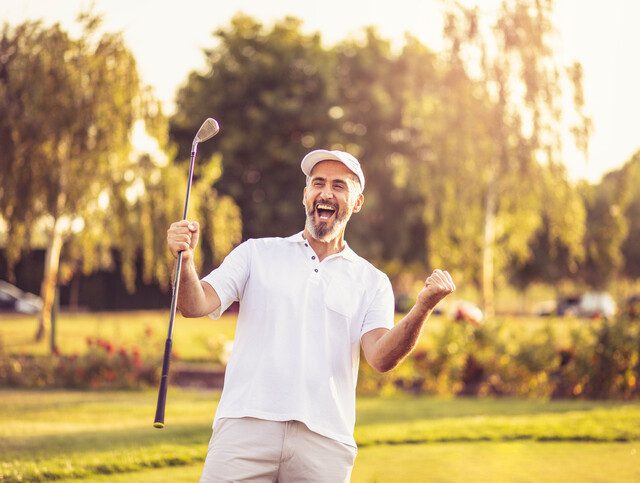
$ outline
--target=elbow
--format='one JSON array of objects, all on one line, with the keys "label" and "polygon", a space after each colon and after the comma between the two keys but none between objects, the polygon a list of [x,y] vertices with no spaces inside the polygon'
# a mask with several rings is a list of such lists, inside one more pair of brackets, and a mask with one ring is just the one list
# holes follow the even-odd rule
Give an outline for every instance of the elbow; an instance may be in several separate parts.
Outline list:
[{"label": "elbow", "polygon": [[201,316],[201,314],[200,314],[195,311],[191,310],[187,307],[182,307],[178,306],[178,310],[183,317],[188,318],[196,318]]},{"label": "elbow", "polygon": [[380,373],[385,373],[390,371],[396,367],[398,363],[397,361],[381,361],[370,361],[369,363],[373,369]]}]

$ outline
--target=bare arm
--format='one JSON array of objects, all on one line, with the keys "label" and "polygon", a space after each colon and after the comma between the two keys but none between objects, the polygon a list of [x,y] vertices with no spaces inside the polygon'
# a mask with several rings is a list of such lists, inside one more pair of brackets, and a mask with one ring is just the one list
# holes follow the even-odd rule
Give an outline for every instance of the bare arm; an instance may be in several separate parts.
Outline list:
[{"label": "bare arm", "polygon": [[375,369],[381,372],[385,372],[394,368],[415,346],[420,335],[421,329],[438,302],[455,290],[455,285],[447,271],[435,270],[427,279],[424,287],[419,294],[416,303],[403,319],[390,330],[382,328],[372,330],[362,336],[361,343],[366,360]]},{"label": "bare arm", "polygon": [[[184,317],[199,317],[209,314],[218,308],[222,304],[216,291],[208,284],[200,281],[193,260],[193,252],[199,238],[199,226],[197,222],[183,220],[172,224],[167,233],[167,245],[173,256],[177,258],[179,252],[182,252],[182,261],[177,302],[177,307]],[[172,277],[172,282],[175,278],[175,265]]]}]

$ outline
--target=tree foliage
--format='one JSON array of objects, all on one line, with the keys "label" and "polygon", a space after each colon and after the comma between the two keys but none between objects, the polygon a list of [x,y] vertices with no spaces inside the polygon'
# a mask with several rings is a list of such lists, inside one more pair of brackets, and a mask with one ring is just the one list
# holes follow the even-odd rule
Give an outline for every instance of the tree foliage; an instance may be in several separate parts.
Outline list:
[{"label": "tree foliage", "polygon": [[229,27],[215,31],[217,46],[206,51],[208,69],[207,73],[192,73],[177,97],[177,112],[171,121],[171,136],[185,149],[179,153],[181,158],[186,157],[186,149],[203,119],[212,116],[220,120],[222,133],[215,141],[200,148],[202,154],[221,153],[224,171],[217,185],[221,192],[230,196],[240,205],[243,222],[243,234],[245,238],[263,235],[279,235],[298,229],[302,222],[301,191],[304,181],[300,174],[299,161],[310,148],[326,146],[332,123],[328,113],[331,106],[327,72],[330,57],[321,44],[319,34],[307,35],[302,33],[300,20],[288,17],[268,29],[249,16],[237,15]]},{"label": "tree foliage", "polygon": [[[533,2],[525,0],[505,0],[490,31],[486,31],[479,8],[468,9],[458,5],[451,7],[446,17],[445,32],[454,79],[465,74],[476,82],[477,95],[486,105],[486,115],[473,119],[484,123],[487,129],[468,139],[473,151],[471,155],[449,158],[446,162],[459,164],[470,158],[479,188],[476,199],[468,201],[470,206],[482,206],[481,233],[474,233],[471,238],[481,241],[482,288],[485,310],[491,315],[493,308],[493,288],[497,274],[503,273],[504,263],[514,260],[523,265],[532,255],[530,240],[540,231],[544,219],[552,237],[561,232],[570,241],[565,245],[570,251],[570,258],[579,257],[579,245],[572,242],[580,238],[581,212],[575,204],[574,223],[564,223],[553,215],[566,205],[549,206],[550,202],[564,203],[567,190],[561,185],[566,175],[559,169],[561,150],[560,138],[562,114],[563,71],[554,55],[553,47],[552,1]],[[581,109],[580,69],[574,65],[572,76],[577,110]],[[586,146],[589,130],[576,128],[574,134],[581,134],[582,147]],[[468,118],[470,111],[465,109],[458,116]],[[470,130],[463,127],[463,137]],[[528,180],[527,186],[523,188],[523,180]],[[583,123],[589,121],[582,116]]]},{"label": "tree foliage", "polygon": [[[171,166],[167,121],[151,93],[141,85],[134,59],[120,35],[99,32],[100,19],[92,14],[83,14],[78,18],[83,30],[79,38],[72,38],[58,25],[47,27],[37,22],[27,22],[16,27],[4,26],[0,40],[0,212],[7,225],[6,255],[11,266],[35,243],[47,248],[41,293],[43,302],[38,338],[47,331],[57,282],[67,280],[81,267],[86,274],[99,267],[111,267],[113,250],[120,253],[123,279],[129,290],[135,289],[137,256],[142,256],[144,281],[158,280],[166,285],[168,258],[164,240],[167,226],[178,218],[184,187],[175,180],[186,179],[184,167]],[[209,247],[217,259],[240,237],[238,223],[228,217],[237,214],[237,206],[227,198],[221,198],[221,206],[212,209],[217,193],[212,191],[195,203],[194,209],[204,212],[205,227],[213,227],[212,217],[221,215],[220,227],[209,232]],[[220,174],[219,161],[212,159],[194,189],[206,191]],[[146,146],[135,146],[133,135],[146,139]]]},{"label": "tree foliage", "polygon": [[[523,287],[536,281],[558,282],[565,278],[575,278],[586,257],[587,215],[584,198],[569,180],[562,164],[561,126],[568,113],[576,121],[571,130],[578,147],[586,153],[592,126],[584,111],[583,73],[579,62],[564,68],[555,56],[551,1],[505,0],[496,16],[488,19],[480,10],[449,3],[445,20],[446,51],[437,54],[409,35],[399,52],[371,27],[358,38],[346,40],[327,50],[322,47],[319,34],[302,34],[300,22],[289,17],[268,28],[247,16],[236,16],[229,27],[215,32],[216,46],[206,51],[208,66],[206,73],[192,73],[178,95],[178,112],[172,119],[172,137],[186,147],[203,116],[219,116],[223,131],[221,138],[204,149],[221,154],[225,172],[216,186],[237,201],[243,217],[245,237],[283,235],[301,227],[299,161],[305,152],[318,147],[349,150],[360,159],[367,175],[366,206],[349,228],[348,238],[360,253],[382,265],[394,275],[411,264],[448,267],[462,284],[472,283],[483,291],[486,308],[491,312],[494,284],[512,281]],[[572,89],[574,105],[571,113],[563,112],[561,97]]]},{"label": "tree foliage", "polygon": [[[4,26],[0,40],[0,212],[8,228],[6,252],[11,264],[34,244],[48,247],[42,292],[49,307],[56,280],[66,281],[75,273],[113,265],[114,249],[120,255],[124,282],[131,291],[135,288],[137,259],[142,256],[142,279],[167,282],[169,265],[164,242],[166,227],[180,216],[191,141],[203,119],[212,116],[220,121],[222,134],[200,147],[189,216],[202,222],[203,236],[201,265],[217,264],[240,238],[287,235],[303,226],[301,193],[304,182],[298,164],[305,153],[315,148],[344,149],[360,158],[367,177],[364,209],[349,226],[348,241],[364,256],[376,262],[393,277],[410,266],[421,272],[440,266],[451,270],[460,285],[472,284],[482,291],[486,307],[491,314],[494,285],[511,282],[522,288],[535,281],[556,283],[568,278],[604,288],[619,272],[636,279],[640,275],[639,174],[637,155],[619,172],[610,174],[597,186],[571,184],[561,161],[562,96],[573,88],[573,133],[577,146],[586,153],[592,126],[584,111],[583,73],[580,64],[562,67],[555,55],[551,0],[506,0],[491,19],[479,10],[449,3],[445,17],[445,51],[436,53],[409,35],[399,50],[373,28],[328,48],[317,33],[305,33],[299,20],[288,16],[269,27],[243,14],[214,33],[214,46],[205,51],[207,70],[191,73],[177,95],[177,112],[168,123],[152,94],[141,86],[133,57],[119,35],[99,33],[99,19],[91,15],[82,16],[83,34],[74,39],[59,27],[30,22],[14,27]],[[136,148],[135,132],[145,132],[148,144]]]},{"label": "tree foliage", "polygon": [[623,275],[633,280],[640,280],[640,151],[637,151],[623,168],[623,176],[626,178],[630,192],[627,205],[625,211],[625,218],[627,221],[627,236],[623,243],[621,248],[624,259],[622,270]]},{"label": "tree foliage", "polygon": [[30,226],[40,219],[45,220],[48,241],[44,275],[41,292],[44,304],[38,336],[43,335],[53,300],[62,246],[75,221],[77,227],[82,208],[99,195],[101,180],[109,176],[127,157],[129,131],[136,117],[136,100],[139,94],[139,81],[133,57],[116,34],[95,38],[99,20],[90,16],[80,18],[84,28],[82,39],[72,39],[58,24],[48,29],[35,22],[27,22],[13,29],[5,25],[0,43],[2,47],[1,86],[2,176],[3,180],[2,212],[8,223],[8,238],[7,253],[10,264],[15,262],[27,244]]},{"label": "tree foliage", "polygon": [[631,179],[627,175],[627,170],[623,169],[606,174],[599,185],[581,185],[581,192],[587,212],[586,222],[588,227],[586,232],[584,242],[586,258],[581,269],[582,278],[587,285],[596,289],[605,289],[617,274],[621,272],[625,261],[622,250],[623,243],[627,237],[629,222],[625,215],[630,206],[631,196]]},{"label": "tree foliage", "polygon": [[418,129],[419,117],[410,110],[431,95],[437,84],[437,77],[434,54],[413,38],[409,38],[399,55],[393,52],[389,41],[381,37],[372,27],[364,31],[363,39],[346,40],[335,47],[336,63],[335,87],[336,98],[331,112],[337,123],[332,139],[332,147],[349,151],[361,159],[367,178],[367,186],[365,194],[366,207],[349,229],[349,238],[357,248],[379,263],[386,263],[388,271],[393,271],[395,267],[424,260],[425,233],[422,218],[420,194],[410,181],[416,146],[413,136]]}]

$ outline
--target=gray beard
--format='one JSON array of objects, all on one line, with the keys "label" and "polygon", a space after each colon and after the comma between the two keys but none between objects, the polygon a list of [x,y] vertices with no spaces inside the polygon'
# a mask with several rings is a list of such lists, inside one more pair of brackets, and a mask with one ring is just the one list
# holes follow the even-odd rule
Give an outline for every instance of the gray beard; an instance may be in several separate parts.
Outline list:
[{"label": "gray beard", "polygon": [[337,215],[333,225],[329,225],[329,223],[321,221],[315,224],[313,220],[315,211],[311,211],[306,213],[305,227],[312,237],[319,241],[328,242],[338,237],[343,229],[346,225],[350,217],[349,215]]}]

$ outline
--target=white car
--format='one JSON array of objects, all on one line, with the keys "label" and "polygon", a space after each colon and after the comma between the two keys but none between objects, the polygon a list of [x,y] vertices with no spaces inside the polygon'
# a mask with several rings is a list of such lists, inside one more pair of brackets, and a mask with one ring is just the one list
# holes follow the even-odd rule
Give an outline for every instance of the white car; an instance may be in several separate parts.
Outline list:
[{"label": "white car", "polygon": [[5,281],[0,280],[0,309],[5,310],[28,314],[37,314],[42,308],[42,299],[36,295],[21,290],[15,286]]},{"label": "white car", "polygon": [[594,317],[598,316],[609,317],[613,317],[617,311],[617,306],[611,295],[606,292],[587,292],[581,296],[578,306],[578,314],[585,317]]},{"label": "white car", "polygon": [[557,314],[562,316],[593,317],[613,317],[617,311],[617,306],[611,295],[606,292],[591,291],[580,295],[576,295],[569,297],[565,297],[558,302],[557,310]]}]

